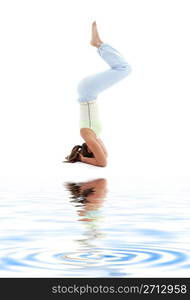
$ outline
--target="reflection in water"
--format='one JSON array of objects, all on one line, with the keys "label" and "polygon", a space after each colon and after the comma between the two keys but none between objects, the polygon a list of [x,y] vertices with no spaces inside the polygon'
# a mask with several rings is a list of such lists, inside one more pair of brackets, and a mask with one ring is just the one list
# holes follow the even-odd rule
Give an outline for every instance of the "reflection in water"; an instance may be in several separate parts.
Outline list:
[{"label": "reflection in water", "polygon": [[107,193],[108,192],[106,179],[101,178],[85,182],[74,183],[72,182],[63,184],[70,193],[70,201],[77,209],[77,213],[79,217],[78,221],[83,223],[85,225],[85,229],[82,239],[77,239],[78,249],[70,253],[65,254],[62,258],[65,264],[70,264],[81,268],[83,274],[87,274],[87,268],[93,277],[96,272],[96,276],[99,276],[100,268],[107,266],[107,271],[110,276],[116,276],[121,277],[127,274],[120,270],[120,264],[130,259],[135,255],[127,253],[123,253],[118,250],[115,256],[114,250],[102,248],[102,245],[98,246],[97,243],[101,238],[105,238],[107,234],[101,232],[101,228],[103,217],[101,213],[101,209],[105,201]]},{"label": "reflection in water", "polygon": [[109,193],[106,179],[101,178],[84,182],[69,182],[60,177],[60,181],[52,182],[49,178],[40,188],[34,186],[23,192],[22,187],[17,187],[14,193],[8,190],[0,193],[0,277],[27,276],[78,277],[158,277],[185,276],[189,277],[190,248],[187,236],[189,229],[189,204],[190,192],[174,194],[173,188],[165,193],[155,187],[144,191],[136,188],[132,189],[130,184],[126,185],[126,178],[119,178],[109,179]]},{"label": "reflection in water", "polygon": [[[72,183],[66,183],[64,184],[66,188],[70,193],[70,201],[75,207],[79,217],[78,221],[83,222],[86,229],[83,235],[83,239],[77,239],[78,249],[75,250],[62,256],[64,263],[74,265],[80,267],[84,274],[88,270],[96,273],[98,277],[98,270],[106,270],[106,276],[117,277],[122,277],[131,276],[131,266],[138,273],[140,267],[162,267],[166,266],[173,267],[176,265],[184,265],[188,260],[188,255],[187,253],[170,248],[164,249],[158,246],[151,245],[150,248],[148,243],[142,241],[142,237],[148,232],[151,238],[157,237],[157,243],[161,245],[161,240],[170,235],[166,232],[151,229],[131,228],[126,231],[126,227],[127,221],[126,216],[130,217],[125,210],[124,215],[119,207],[119,211],[115,207],[114,211],[112,207],[113,214],[111,222],[103,233],[101,229],[103,217],[101,213],[101,207],[103,207],[107,193],[107,181],[104,179],[97,179],[86,182]],[[141,232],[141,243],[126,243],[126,235],[130,232],[134,234],[139,231]],[[97,244],[100,238],[104,238],[105,243],[101,243]],[[112,232],[112,235],[107,239],[108,232]],[[116,238],[121,238],[122,242],[120,246],[120,240]],[[135,214],[131,214],[131,215],[135,218]]]},{"label": "reflection in water", "polygon": [[100,230],[99,225],[100,220],[101,222],[102,216],[100,210],[105,200],[107,193],[107,181],[103,178],[92,180],[92,181],[75,183],[68,182],[64,184],[67,190],[70,191],[70,202],[77,208],[77,212],[79,217],[79,221],[83,222],[87,230],[84,233],[84,239],[77,240],[81,247],[86,248],[90,248],[94,246],[92,242],[97,238],[101,238],[103,235]]}]

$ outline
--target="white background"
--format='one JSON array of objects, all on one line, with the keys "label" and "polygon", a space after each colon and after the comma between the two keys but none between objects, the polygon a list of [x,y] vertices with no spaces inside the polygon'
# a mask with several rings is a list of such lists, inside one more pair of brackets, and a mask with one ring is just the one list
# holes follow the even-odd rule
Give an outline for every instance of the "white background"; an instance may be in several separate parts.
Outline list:
[{"label": "white background", "polygon": [[50,173],[56,165],[66,175],[68,171],[97,169],[101,172],[101,168],[80,164],[62,164],[61,162],[75,144],[83,143],[79,133],[79,109],[76,90],[77,84],[84,76],[107,69],[107,65],[98,56],[95,49],[89,45],[92,21],[96,20],[102,39],[118,49],[126,58],[133,70],[130,76],[122,82],[99,95],[99,102],[104,129],[102,137],[109,151],[108,171],[125,175],[182,175],[190,175],[190,146],[189,137],[190,119],[189,115],[190,105],[189,77],[190,73],[190,45],[189,41],[190,15],[189,0],[93,0],[71,0],[67,1],[53,0],[12,1],[2,0],[0,6],[0,175],[35,174],[41,171]]}]

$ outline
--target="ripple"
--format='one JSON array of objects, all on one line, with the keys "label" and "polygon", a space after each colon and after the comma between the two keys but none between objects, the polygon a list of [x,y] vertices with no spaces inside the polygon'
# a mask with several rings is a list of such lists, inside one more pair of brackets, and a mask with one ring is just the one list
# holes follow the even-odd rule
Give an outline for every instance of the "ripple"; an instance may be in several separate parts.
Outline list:
[{"label": "ripple", "polygon": [[[189,277],[190,271],[190,249],[187,234],[189,230],[189,216],[188,212],[189,202],[189,192],[185,198],[183,194],[175,194],[171,189],[171,192],[158,194],[148,189],[141,192],[137,189],[132,190],[124,178],[121,184],[119,178],[112,182],[113,186],[109,186],[110,191],[105,197],[105,180],[98,179],[86,182],[72,183],[72,190],[66,190],[56,184],[49,182],[48,187],[46,182],[43,190],[40,183],[36,190],[30,189],[23,192],[20,186],[18,192],[5,193],[1,199],[0,262],[0,276],[29,276],[84,277],[102,277],[151,276],[176,275]],[[93,182],[98,182],[92,194],[86,187]]]},{"label": "ripple", "polygon": [[[147,248],[138,249],[129,246],[127,249],[122,248],[116,249],[98,248],[65,253],[56,253],[55,249],[51,251],[48,251],[44,249],[26,249],[20,252],[20,248],[13,251],[6,251],[5,255],[1,257],[1,266],[2,270],[21,271],[35,269],[57,270],[67,272],[72,269],[83,269],[87,267],[103,270],[108,269],[118,268],[119,271],[123,267],[127,267],[133,273],[133,267],[147,267],[145,268],[154,267],[163,269],[163,267],[168,268],[187,268],[189,265],[189,258],[190,256],[188,251],[176,249],[177,250],[169,249]],[[114,274],[117,274],[116,270]]]},{"label": "ripple", "polygon": [[60,259],[65,261],[65,263],[74,262],[79,265],[90,264],[88,263],[95,264],[98,266],[109,265],[113,264],[118,265],[123,264],[132,266],[133,265],[139,265],[146,264],[146,267],[151,266],[170,266],[185,263],[189,258],[189,254],[179,251],[160,249],[156,249],[142,248],[141,250],[133,249],[99,249],[94,252],[85,252],[87,253],[79,252],[75,252],[60,256]]}]

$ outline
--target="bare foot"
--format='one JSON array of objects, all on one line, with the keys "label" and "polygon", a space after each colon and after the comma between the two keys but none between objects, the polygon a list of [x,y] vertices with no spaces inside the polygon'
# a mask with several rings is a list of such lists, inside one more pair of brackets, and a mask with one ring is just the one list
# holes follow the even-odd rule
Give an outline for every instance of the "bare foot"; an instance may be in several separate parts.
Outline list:
[{"label": "bare foot", "polygon": [[97,28],[96,22],[95,20],[92,24],[92,38],[90,44],[93,46],[98,48],[103,43],[99,36]]}]

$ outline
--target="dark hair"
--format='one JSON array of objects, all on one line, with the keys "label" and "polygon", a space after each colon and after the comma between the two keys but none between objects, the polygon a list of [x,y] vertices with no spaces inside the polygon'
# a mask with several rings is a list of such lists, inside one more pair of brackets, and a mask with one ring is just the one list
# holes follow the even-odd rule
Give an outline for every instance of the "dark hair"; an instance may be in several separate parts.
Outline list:
[{"label": "dark hair", "polygon": [[78,145],[74,146],[70,154],[71,155],[69,155],[64,158],[67,160],[63,162],[65,162],[74,163],[81,160],[80,159],[79,153],[80,153],[85,157],[92,157],[90,158],[94,157],[93,153],[91,151],[89,154],[88,149],[88,148],[86,143],[83,143],[82,146]]},{"label": "dark hair", "polygon": [[81,184],[69,182],[68,182],[64,184],[67,189],[68,190],[72,193],[71,194],[70,198],[73,199],[73,202],[79,202],[83,203],[88,202],[86,198],[90,195],[94,193],[94,188],[89,188],[81,192]]}]

